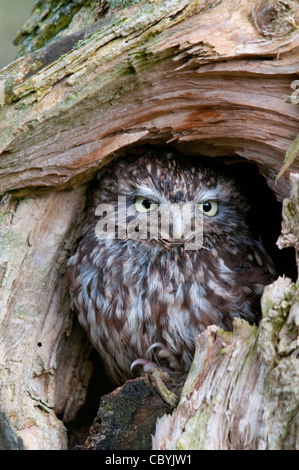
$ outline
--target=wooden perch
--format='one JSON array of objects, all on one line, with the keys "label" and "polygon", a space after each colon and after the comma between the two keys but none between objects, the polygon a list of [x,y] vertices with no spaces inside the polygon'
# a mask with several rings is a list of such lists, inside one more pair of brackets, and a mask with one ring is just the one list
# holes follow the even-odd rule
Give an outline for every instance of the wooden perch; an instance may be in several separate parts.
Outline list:
[{"label": "wooden perch", "polygon": [[[28,52],[0,72],[0,97],[4,96],[4,104],[0,103],[0,334],[0,449],[67,449],[66,425],[73,420],[86,398],[93,369],[90,359],[90,346],[84,333],[73,320],[64,286],[65,265],[80,235],[85,214],[86,188],[98,169],[113,158],[148,145],[172,145],[187,154],[227,157],[228,162],[241,158],[255,162],[279,200],[290,197],[291,183],[289,175],[299,170],[298,158],[275,183],[288,149],[298,134],[299,112],[291,97],[295,90],[290,86],[298,79],[299,45],[297,1],[213,0],[130,0],[124,9],[117,0],[108,1],[109,9],[103,7],[101,18],[98,1],[82,0],[69,8],[70,21],[63,27],[67,1],[51,16],[52,2],[46,1],[48,12],[36,10],[18,39]],[[264,295],[264,304],[270,305],[259,330],[237,322],[235,334],[226,334],[211,328],[199,338],[200,349],[175,414],[159,420],[154,440],[154,448],[215,448],[298,448],[296,430],[295,391],[298,397],[298,370],[291,361],[296,347],[298,304],[297,286],[283,279]],[[298,230],[297,203],[292,207],[285,202],[284,215],[292,219],[284,236],[297,248]],[[43,41],[43,32],[51,31],[54,15],[60,28],[55,35]],[[247,398],[248,412],[238,398],[238,393]],[[256,400],[256,410],[250,400],[250,390]]]},{"label": "wooden perch", "polygon": [[[83,446],[77,446],[85,450],[150,450],[152,447],[152,434],[154,433],[157,419],[166,413],[169,414],[174,406],[174,402],[168,403],[169,394],[173,395],[177,398],[176,392],[182,388],[182,383],[178,382],[178,378],[172,377],[158,369],[152,373],[146,374],[143,377],[132,380],[128,380],[124,386],[118,388],[102,398],[98,412],[90,431],[90,433]],[[157,383],[163,383],[163,388],[167,388],[167,397],[160,393]]]}]

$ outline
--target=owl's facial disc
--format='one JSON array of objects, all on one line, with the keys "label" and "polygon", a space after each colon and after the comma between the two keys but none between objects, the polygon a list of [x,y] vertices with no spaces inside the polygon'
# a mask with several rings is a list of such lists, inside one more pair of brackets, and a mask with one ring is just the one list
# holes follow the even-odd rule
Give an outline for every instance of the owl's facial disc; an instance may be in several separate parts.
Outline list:
[{"label": "owl's facial disc", "polygon": [[134,206],[129,209],[130,216],[134,216],[132,228],[134,228],[134,220],[137,225],[135,230],[140,234],[138,238],[150,240],[156,240],[169,247],[172,245],[182,245],[196,237],[201,240],[203,225],[203,212],[211,216],[216,214],[218,205],[215,201],[208,201],[197,205],[196,209],[192,203],[173,203],[162,201],[158,202],[145,195],[135,197]]}]

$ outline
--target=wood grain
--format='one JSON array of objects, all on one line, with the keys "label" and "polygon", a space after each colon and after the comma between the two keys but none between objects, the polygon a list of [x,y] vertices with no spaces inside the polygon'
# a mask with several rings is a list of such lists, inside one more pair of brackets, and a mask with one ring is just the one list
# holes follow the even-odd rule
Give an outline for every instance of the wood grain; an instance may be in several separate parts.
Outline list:
[{"label": "wood grain", "polygon": [[[1,150],[0,187],[1,193],[18,190],[21,195],[40,188],[60,189],[74,186],[91,179],[98,168],[112,158],[142,144],[171,144],[188,153],[197,154],[238,156],[255,161],[280,199],[289,193],[288,173],[275,184],[274,179],[282,164],[285,153],[298,132],[299,117],[298,106],[290,103],[291,84],[298,76],[298,54],[299,36],[296,24],[298,4],[293,1],[287,11],[278,11],[273,19],[265,9],[265,2],[224,0],[220,2],[204,1],[199,8],[198,2],[173,0],[166,2],[145,2],[117,12],[98,24],[98,30],[84,31],[84,35],[76,34],[77,44],[68,36],[55,46],[64,55],[53,54],[53,44],[20,59],[2,71],[0,78],[6,86],[6,104],[0,112],[2,131],[0,144]],[[279,24],[280,17],[282,26],[277,32],[272,23]],[[299,168],[297,160],[292,167],[293,171]],[[270,24],[272,28],[270,36],[266,31]]]}]

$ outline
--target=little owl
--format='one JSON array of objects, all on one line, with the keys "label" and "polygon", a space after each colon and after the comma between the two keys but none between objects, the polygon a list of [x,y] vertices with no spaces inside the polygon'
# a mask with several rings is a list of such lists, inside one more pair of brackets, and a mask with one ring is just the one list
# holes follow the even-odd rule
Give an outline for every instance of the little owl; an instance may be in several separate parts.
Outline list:
[{"label": "little owl", "polygon": [[[185,373],[189,370],[193,359],[196,336],[214,323],[225,330],[232,330],[234,318],[239,317],[256,324],[260,317],[260,299],[264,286],[274,280],[275,272],[272,262],[260,242],[254,239],[247,222],[249,207],[236,182],[227,169],[209,159],[183,156],[176,151],[150,151],[139,155],[129,156],[112,161],[99,171],[93,192],[84,230],[76,252],[69,260],[68,267],[71,300],[80,322],[87,331],[94,346],[101,354],[108,372],[115,383],[122,383],[136,374],[136,364],[166,366],[172,370]],[[190,214],[189,219],[182,214]]]}]

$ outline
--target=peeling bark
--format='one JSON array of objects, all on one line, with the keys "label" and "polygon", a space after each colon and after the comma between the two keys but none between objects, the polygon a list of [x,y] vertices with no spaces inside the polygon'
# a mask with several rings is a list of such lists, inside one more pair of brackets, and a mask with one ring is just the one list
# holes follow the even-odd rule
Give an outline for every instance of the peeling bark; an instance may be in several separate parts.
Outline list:
[{"label": "peeling bark", "polygon": [[[297,77],[299,34],[296,26],[298,19],[298,4],[290,1],[287,25],[292,24],[292,28],[274,30],[277,18],[258,21],[260,16],[264,17],[264,1],[257,5],[254,0],[211,2],[167,0],[159,2],[141,2],[128,8],[116,11],[81,31],[77,31],[19,59],[1,72],[0,79],[5,85],[5,104],[0,113],[2,130],[0,144],[1,152],[0,192],[20,190],[23,195],[33,188],[66,188],[91,179],[98,168],[133,145],[164,143],[169,142],[190,152],[211,155],[235,155],[256,161],[272,188],[281,198],[288,195],[287,174],[275,185],[274,178],[281,166],[287,149],[298,133],[298,109],[287,97],[292,94],[291,84]],[[286,17],[285,11],[277,11],[277,17],[283,14],[282,26]],[[270,23],[272,32],[269,38],[266,32]],[[298,163],[294,161],[293,170],[298,168]]]},{"label": "peeling bark", "polygon": [[[21,445],[27,449],[62,449],[67,447],[66,430],[62,422],[57,418],[56,413],[64,413],[66,420],[73,418],[68,409],[74,414],[84,401],[92,368],[88,363],[90,346],[82,332],[73,328],[68,303],[64,304],[61,277],[73,243],[77,237],[78,221],[84,210],[84,187],[71,192],[50,193],[44,196],[33,196],[19,201],[11,197],[2,199],[0,215],[1,224],[0,263],[1,283],[0,309],[1,319],[0,368],[1,379],[0,392],[0,406],[10,425],[10,431],[2,431],[7,438],[10,432]],[[67,367],[61,370],[61,365],[67,363]]]},{"label": "peeling bark", "polygon": [[299,273],[299,174],[291,174],[290,178],[292,186],[290,197],[285,199],[283,203],[283,210],[282,215],[283,219],[282,224],[282,232],[279,238],[277,243],[279,248],[281,249],[289,247],[294,247],[295,249],[298,272]]},{"label": "peeling bark", "polygon": [[[128,1],[123,9],[119,0],[67,2],[41,0],[17,39],[22,56],[0,72],[0,86],[4,87],[4,102],[0,104],[0,237],[0,447],[18,449],[67,449],[66,424],[73,420],[85,400],[91,375],[90,346],[84,333],[73,321],[64,287],[64,268],[79,236],[84,215],[86,183],[92,179],[99,168],[113,158],[149,144],[171,145],[188,154],[226,157],[227,163],[242,158],[255,162],[279,200],[289,197],[291,185],[299,168],[298,159],[275,181],[288,149],[297,136],[299,117],[298,108],[291,96],[295,90],[291,86],[298,78],[298,2],[241,0],[203,1],[188,0]],[[264,293],[264,318],[259,330],[237,322],[235,334],[227,334],[211,328],[198,339],[201,346],[175,414],[159,421],[154,441],[155,448],[215,448],[298,448],[297,424],[298,368],[292,367],[298,332],[298,286],[284,279]],[[296,189],[284,203],[281,246],[294,246],[298,253],[298,198]],[[181,435],[173,434],[172,426],[183,422]],[[240,402],[238,393],[248,397],[248,410]],[[223,374],[226,363],[226,374],[222,386],[217,380]],[[255,410],[249,389],[257,401]],[[57,29],[50,29],[56,17]],[[70,17],[63,23],[66,10]]]}]

